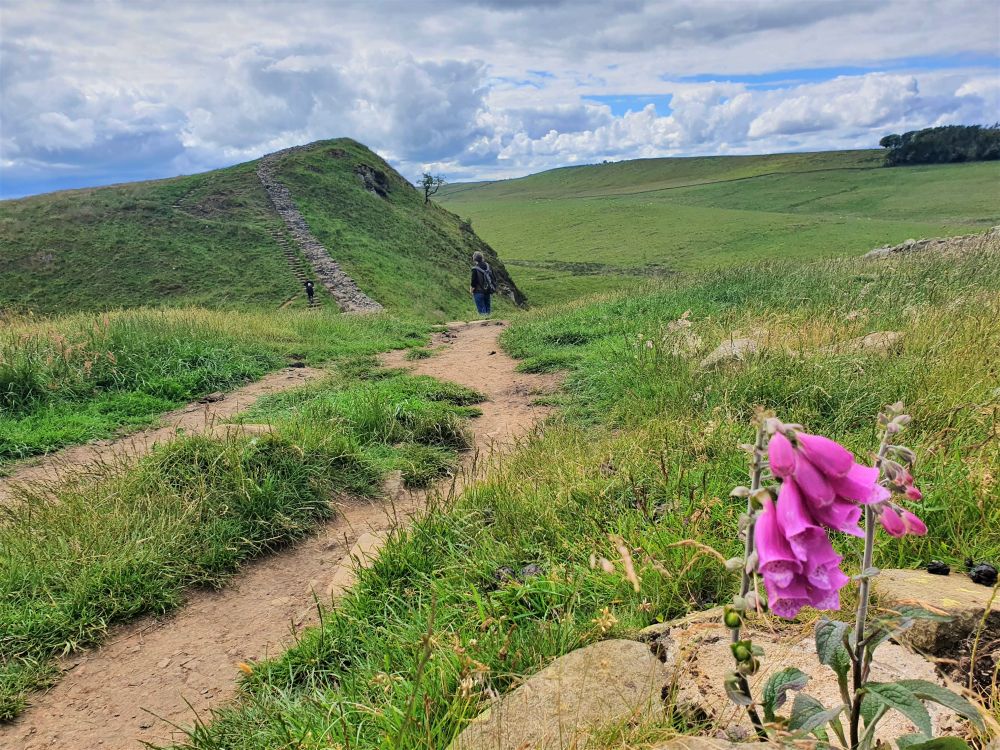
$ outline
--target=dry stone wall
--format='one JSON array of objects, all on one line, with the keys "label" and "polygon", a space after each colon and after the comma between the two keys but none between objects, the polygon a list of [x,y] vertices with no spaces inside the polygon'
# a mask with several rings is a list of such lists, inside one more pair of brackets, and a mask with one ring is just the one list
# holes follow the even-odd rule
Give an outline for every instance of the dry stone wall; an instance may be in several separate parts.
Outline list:
[{"label": "dry stone wall", "polygon": [[301,148],[293,147],[264,156],[260,159],[257,169],[257,174],[274,207],[286,224],[292,237],[312,267],[316,276],[330,292],[344,312],[377,312],[383,309],[382,305],[365,294],[351,277],[347,275],[310,230],[304,218],[295,206],[288,189],[275,175],[275,170],[280,158]]}]

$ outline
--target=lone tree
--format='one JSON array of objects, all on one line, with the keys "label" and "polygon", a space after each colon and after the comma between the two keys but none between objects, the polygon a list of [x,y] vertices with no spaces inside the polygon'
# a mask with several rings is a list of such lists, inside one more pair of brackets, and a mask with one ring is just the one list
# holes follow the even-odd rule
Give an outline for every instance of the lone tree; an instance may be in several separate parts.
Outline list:
[{"label": "lone tree", "polygon": [[440,176],[435,176],[425,172],[422,176],[419,185],[423,189],[425,200],[425,204],[429,203],[430,197],[434,195],[439,190],[441,186],[445,184],[445,180]]}]

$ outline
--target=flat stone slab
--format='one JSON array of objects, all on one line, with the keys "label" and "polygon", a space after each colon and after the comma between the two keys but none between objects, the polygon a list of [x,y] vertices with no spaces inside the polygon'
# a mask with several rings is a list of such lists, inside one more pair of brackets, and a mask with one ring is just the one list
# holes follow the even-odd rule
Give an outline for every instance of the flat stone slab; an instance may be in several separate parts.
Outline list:
[{"label": "flat stone slab", "polygon": [[593,730],[632,718],[652,719],[663,712],[662,689],[669,679],[667,667],[654,657],[648,645],[628,640],[607,640],[579,649],[559,658],[514,690],[499,699],[488,709],[469,724],[450,746],[452,750],[584,750]]},{"label": "flat stone slab", "polygon": [[915,649],[936,656],[954,656],[960,645],[978,630],[989,607],[984,630],[984,643],[1000,636],[1000,594],[990,604],[993,588],[974,583],[965,575],[956,572],[946,576],[932,575],[924,570],[909,570],[887,569],[873,579],[872,585],[877,604],[887,609],[908,605],[924,606],[946,612],[952,618],[948,623],[918,619],[912,628],[903,635],[904,640]]},{"label": "flat stone slab", "polygon": [[[753,741],[753,729],[745,711],[728,700],[723,687],[725,675],[733,669],[729,632],[716,623],[697,622],[674,628],[658,637],[656,642],[674,676],[674,699],[681,712],[698,721],[708,721],[733,741]],[[752,642],[765,650],[760,671],[751,678],[751,692],[759,700],[765,683],[772,674],[786,667],[797,667],[810,678],[803,692],[821,701],[826,707],[831,708],[842,703],[834,673],[827,667],[820,665],[816,657],[813,628],[770,619],[767,627],[751,631]],[[887,643],[878,648],[871,672],[871,681],[889,682],[901,679],[923,679],[942,685],[948,684],[935,673],[934,665],[923,657],[899,645]],[[910,721],[898,712],[890,712],[879,723],[875,736],[885,741],[917,731]],[[927,703],[936,737],[959,733],[963,722],[949,711],[935,704]],[[778,713],[787,715],[794,699],[791,695],[786,704]]]}]

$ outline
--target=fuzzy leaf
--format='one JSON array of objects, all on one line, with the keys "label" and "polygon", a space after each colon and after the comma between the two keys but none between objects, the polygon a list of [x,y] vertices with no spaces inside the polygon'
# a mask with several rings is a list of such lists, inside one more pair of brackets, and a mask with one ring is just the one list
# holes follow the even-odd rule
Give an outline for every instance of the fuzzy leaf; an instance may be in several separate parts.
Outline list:
[{"label": "fuzzy leaf", "polygon": [[942,737],[927,741],[906,745],[906,750],[970,750],[970,746],[963,740],[957,737]]},{"label": "fuzzy leaf", "polygon": [[789,723],[789,730],[806,734],[817,730],[823,727],[841,713],[846,708],[842,705],[827,710],[820,701],[804,693],[798,693],[795,698]]},{"label": "fuzzy leaf", "polygon": [[930,716],[923,704],[909,689],[897,683],[869,683],[865,686],[866,694],[875,701],[900,712],[912,721],[923,735],[927,737],[932,737],[932,729]]},{"label": "fuzzy leaf", "polygon": [[985,731],[985,724],[980,714],[972,703],[948,689],[928,681],[916,679],[898,680],[898,684],[910,691],[918,699],[930,701],[950,709],[971,722],[981,731]]},{"label": "fuzzy leaf", "polygon": [[787,691],[792,690],[796,691],[800,690],[805,686],[809,679],[808,675],[795,667],[788,667],[772,675],[768,680],[763,691],[763,706],[767,721],[774,721],[774,711],[784,705],[787,699]]},{"label": "fuzzy leaf", "polygon": [[840,678],[845,678],[851,667],[851,659],[844,645],[844,635],[850,627],[847,623],[829,620],[824,618],[816,625],[815,636],[817,653],[821,663],[831,667]]}]

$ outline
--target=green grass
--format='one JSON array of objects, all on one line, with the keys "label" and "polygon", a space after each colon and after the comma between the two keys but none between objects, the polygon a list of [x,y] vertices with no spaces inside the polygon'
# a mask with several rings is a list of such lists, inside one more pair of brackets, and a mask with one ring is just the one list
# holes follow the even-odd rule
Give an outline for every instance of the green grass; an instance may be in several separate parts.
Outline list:
[{"label": "green grass", "polygon": [[[959,258],[922,256],[878,263],[843,260],[800,265],[760,263],[647,285],[640,293],[611,294],[525,315],[504,335],[504,346],[531,370],[568,369],[561,417],[494,469],[486,480],[396,535],[346,598],[282,657],[258,664],[242,684],[241,698],[192,730],[183,748],[253,750],[272,747],[390,749],[443,747],[498,694],[572,649],[727,599],[736,585],[713,560],[675,543],[689,537],[734,555],[740,503],[727,497],[732,486],[746,482],[748,456],[738,447],[752,438],[751,416],[758,405],[843,442],[864,458],[879,441],[874,416],[883,405],[903,398],[915,421],[903,437],[917,452],[916,478],[926,497],[917,511],[931,528],[926,538],[878,538],[877,565],[913,567],[935,556],[959,565],[966,555],[993,560],[1000,554],[1000,508],[993,502],[1000,449],[995,440],[1000,344],[994,333],[1000,317],[1000,247],[987,247]],[[757,335],[765,345],[763,352],[738,366],[702,371],[698,359],[736,330]],[[821,347],[880,329],[904,333],[903,351],[895,355],[842,355]],[[623,537],[637,561],[642,588],[635,593],[622,576],[591,568],[591,554],[615,560],[613,536]],[[543,575],[512,580],[497,574],[505,566],[517,571],[532,563]],[[690,328],[670,325],[690,310]]]},{"label": "green grass", "polygon": [[185,590],[195,586],[220,586],[247,559],[274,550],[302,536],[320,520],[332,514],[329,498],[337,491],[372,495],[387,470],[401,469],[408,484],[423,486],[449,469],[470,442],[463,421],[482,397],[467,389],[399,374],[385,373],[376,379],[360,380],[342,376],[306,388],[269,397],[258,403],[252,417],[274,423],[274,433],[252,437],[235,435],[223,440],[200,437],[178,438],[131,465],[105,466],[97,477],[71,481],[53,489],[19,490],[13,502],[0,509],[0,718],[7,721],[23,709],[29,690],[55,679],[54,657],[100,641],[110,625],[147,613],[162,613],[181,604]]},{"label": "green grass", "polygon": [[1000,167],[995,162],[903,168],[882,168],[880,152],[857,151],[741,157],[705,157],[685,159],[652,159],[554,170],[514,180],[449,186],[441,192],[441,201],[450,209],[471,219],[477,231],[510,262],[530,299],[539,304],[566,299],[567,275],[573,276],[570,290],[607,291],[629,285],[629,276],[705,270],[763,259],[802,260],[858,254],[874,247],[911,238],[974,233],[1000,223]]},{"label": "green grass", "polygon": [[88,440],[111,436],[120,430],[154,423],[160,413],[207,393],[239,386],[293,361],[311,364],[412,346],[426,342],[425,325],[383,316],[370,317],[344,316],[328,311],[215,312],[197,309],[164,310],[137,310],[96,316],[84,314],[52,319],[14,319],[0,337],[0,465]]},{"label": "green grass", "polygon": [[[197,306],[220,309],[268,310],[292,300],[291,307],[305,308],[304,292],[271,233],[287,231],[256,177],[256,161],[197,175],[50,194],[0,202],[0,307],[50,314],[148,306]],[[472,251],[487,253],[499,279],[516,290],[495,254],[456,217],[435,204],[424,205],[422,196],[383,160],[354,140],[322,141],[281,157],[276,169],[311,228],[365,291],[391,310],[424,319],[449,320],[470,307],[467,286]],[[357,171],[365,169],[383,176],[385,196],[367,191]],[[318,285],[327,307],[336,305]]]}]

